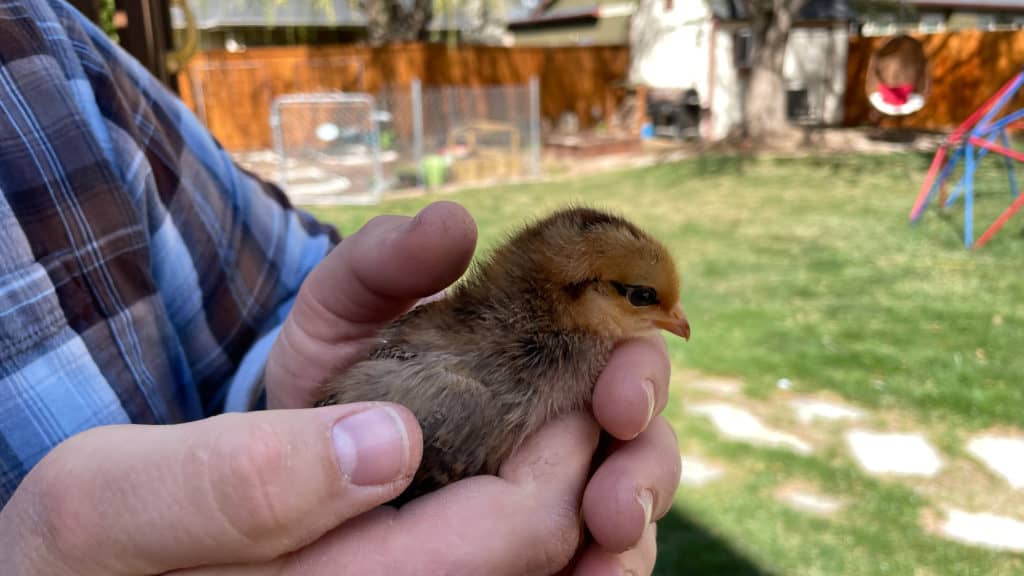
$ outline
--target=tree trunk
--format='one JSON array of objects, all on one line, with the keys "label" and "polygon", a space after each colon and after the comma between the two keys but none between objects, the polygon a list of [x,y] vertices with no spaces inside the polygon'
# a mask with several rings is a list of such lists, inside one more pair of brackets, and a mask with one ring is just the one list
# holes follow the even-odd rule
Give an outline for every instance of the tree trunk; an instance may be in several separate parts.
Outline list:
[{"label": "tree trunk", "polygon": [[403,2],[396,0],[363,0],[359,3],[367,18],[368,39],[371,45],[378,46],[391,42],[412,42],[422,39],[423,35],[433,16],[433,0],[413,0],[409,2]]},{"label": "tree trunk", "polygon": [[763,141],[792,130],[786,117],[783,69],[786,48],[795,13],[802,7],[806,0],[760,0],[748,2],[751,10],[753,43],[752,68],[745,101],[745,131],[747,136],[756,141]]},{"label": "tree trunk", "polygon": [[460,28],[463,41],[470,44],[501,45],[506,27],[503,11],[498,0],[461,0],[460,9],[463,17]]},{"label": "tree trunk", "polygon": [[361,6],[367,18],[367,29],[368,39],[371,45],[375,46],[379,46],[387,43],[389,35],[389,11],[386,1],[378,0],[365,0]]}]

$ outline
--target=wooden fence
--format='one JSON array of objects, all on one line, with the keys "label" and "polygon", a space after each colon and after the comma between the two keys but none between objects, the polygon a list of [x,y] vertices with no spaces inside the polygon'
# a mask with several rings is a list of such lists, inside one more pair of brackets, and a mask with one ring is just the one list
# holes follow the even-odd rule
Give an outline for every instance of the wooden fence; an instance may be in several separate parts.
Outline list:
[{"label": "wooden fence", "polygon": [[[929,61],[932,83],[925,107],[915,114],[899,118],[881,116],[870,106],[864,89],[868,64],[871,54],[886,41],[885,37],[851,37],[847,69],[847,86],[845,98],[845,125],[879,124],[883,126],[919,129],[950,129],[961,123],[1024,66],[1024,31],[990,32],[971,30],[948,33],[913,35],[922,42]],[[1018,95],[1013,104],[1019,107],[1024,106],[1024,95]]]},{"label": "wooden fence", "polygon": [[218,139],[228,150],[266,149],[272,144],[268,119],[273,98],[282,94],[330,89],[376,93],[386,88],[406,88],[417,77],[425,87],[447,85],[470,86],[507,85],[526,85],[533,76],[540,81],[540,111],[543,119],[554,123],[565,111],[575,112],[583,129],[593,125],[593,111],[598,110],[601,117],[610,117],[622,95],[620,88],[628,73],[630,51],[625,47],[510,48],[405,44],[376,48],[352,45],[251,48],[243,54],[233,54],[223,51],[201,53],[191,60],[179,79],[183,100],[197,112]]}]

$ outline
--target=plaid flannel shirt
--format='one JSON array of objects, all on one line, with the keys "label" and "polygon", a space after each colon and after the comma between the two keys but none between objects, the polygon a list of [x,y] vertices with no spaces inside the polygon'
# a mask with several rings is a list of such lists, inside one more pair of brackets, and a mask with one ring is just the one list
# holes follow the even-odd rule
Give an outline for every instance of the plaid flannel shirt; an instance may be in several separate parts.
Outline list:
[{"label": "plaid flannel shirt", "polygon": [[59,442],[90,427],[119,423],[176,423],[224,411],[252,409],[253,390],[272,342],[304,277],[338,240],[335,232],[290,206],[280,191],[239,169],[186,107],[80,14],[60,0],[10,0],[0,4],[0,506],[7,501],[26,473]]}]

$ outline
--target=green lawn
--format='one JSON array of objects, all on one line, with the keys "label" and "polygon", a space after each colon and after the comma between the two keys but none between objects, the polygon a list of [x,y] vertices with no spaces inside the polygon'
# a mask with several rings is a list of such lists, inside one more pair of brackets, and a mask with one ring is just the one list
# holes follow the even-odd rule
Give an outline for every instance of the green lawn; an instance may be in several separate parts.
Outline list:
[{"label": "green lawn", "polygon": [[[930,158],[911,154],[777,159],[710,157],[661,166],[550,183],[471,190],[443,196],[461,203],[476,217],[484,250],[525,219],[574,201],[620,211],[669,244],[680,262],[684,280],[683,299],[695,333],[691,343],[671,342],[671,355],[677,371],[729,376],[744,381],[744,398],[770,421],[801,431],[781,413],[776,380],[789,377],[800,394],[827,391],[872,412],[876,427],[909,427],[925,433],[955,464],[930,486],[872,478],[855,467],[837,434],[822,434],[815,455],[804,456],[722,440],[707,421],[684,413],[681,402],[672,402],[667,412],[677,425],[683,450],[719,462],[729,470],[722,480],[700,488],[681,490],[674,513],[661,524],[659,574],[987,575],[1024,573],[1024,558],[948,543],[921,530],[921,516],[948,499],[965,506],[992,504],[1024,514],[1024,496],[1006,491],[963,455],[962,444],[971,433],[988,428],[1024,428],[1024,238],[1022,213],[982,250],[968,253],[960,243],[961,212],[929,211],[919,226],[908,226],[906,217]],[[774,487],[795,480],[844,497],[851,503],[839,514],[826,520],[793,511],[772,499]],[[979,183],[977,228],[979,234],[1010,201],[1001,163],[985,162]],[[388,202],[377,207],[317,209],[316,213],[349,233],[378,212],[411,214],[438,196]],[[688,391],[683,377],[674,390],[677,399],[700,399],[702,392]]]}]

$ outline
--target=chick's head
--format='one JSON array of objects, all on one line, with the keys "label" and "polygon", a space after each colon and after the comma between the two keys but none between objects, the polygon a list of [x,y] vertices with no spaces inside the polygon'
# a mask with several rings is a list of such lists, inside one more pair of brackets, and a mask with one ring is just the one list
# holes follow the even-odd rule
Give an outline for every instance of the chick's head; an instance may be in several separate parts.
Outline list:
[{"label": "chick's head", "polygon": [[556,213],[541,221],[526,236],[524,249],[529,250],[540,268],[562,323],[604,337],[617,340],[658,329],[663,329],[689,340],[690,327],[680,302],[680,284],[674,260],[666,247],[624,218],[589,208],[571,208]]}]

